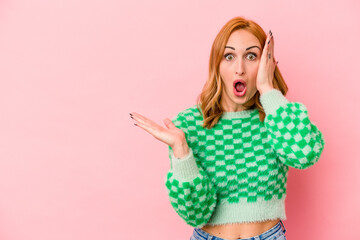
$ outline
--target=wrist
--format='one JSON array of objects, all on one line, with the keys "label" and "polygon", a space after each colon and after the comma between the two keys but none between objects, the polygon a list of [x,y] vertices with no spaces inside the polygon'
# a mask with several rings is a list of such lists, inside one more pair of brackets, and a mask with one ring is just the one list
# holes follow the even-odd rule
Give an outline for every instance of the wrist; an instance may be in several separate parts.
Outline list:
[{"label": "wrist", "polygon": [[265,93],[260,96],[260,102],[263,107],[265,114],[268,115],[275,113],[277,109],[281,106],[285,106],[289,102],[286,98],[282,93],[281,91],[277,89],[272,89],[274,90]]},{"label": "wrist", "polygon": [[176,144],[172,147],[174,155],[177,158],[181,158],[189,154],[189,148],[187,143],[185,139],[184,141],[182,141]]},{"label": "wrist", "polygon": [[260,94],[261,95],[273,89],[275,89],[271,86],[264,86],[266,87],[262,87],[258,89]]}]

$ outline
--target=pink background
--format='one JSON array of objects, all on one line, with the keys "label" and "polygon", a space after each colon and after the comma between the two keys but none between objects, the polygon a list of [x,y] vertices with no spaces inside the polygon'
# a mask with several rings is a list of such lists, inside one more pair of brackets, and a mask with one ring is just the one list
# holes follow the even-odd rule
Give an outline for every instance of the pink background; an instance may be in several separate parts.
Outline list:
[{"label": "pink background", "polygon": [[358,0],[314,1],[310,0],[292,1],[224,1],[204,0],[160,1],[74,0],[51,1],[47,0],[5,1],[0,1],[0,240],[4,240],[151,239],[163,240],[176,239],[189,239],[193,229],[182,220],[171,207],[164,184],[166,173],[170,167],[166,145],[134,125],[128,114],[133,111],[144,115],[164,126],[162,121],[193,105],[207,77],[209,55],[212,42],[222,26],[232,17],[243,16],[254,20],[266,30],[272,29],[275,42],[275,56],[279,61],[279,67],[289,87],[287,99],[304,103],[308,107],[310,119],[323,131],[326,144],[322,157],[316,165],[306,170],[290,169],[286,205],[288,219],[284,222],[289,240],[360,238],[359,222],[360,182],[359,126],[360,78],[359,65],[360,5]]}]

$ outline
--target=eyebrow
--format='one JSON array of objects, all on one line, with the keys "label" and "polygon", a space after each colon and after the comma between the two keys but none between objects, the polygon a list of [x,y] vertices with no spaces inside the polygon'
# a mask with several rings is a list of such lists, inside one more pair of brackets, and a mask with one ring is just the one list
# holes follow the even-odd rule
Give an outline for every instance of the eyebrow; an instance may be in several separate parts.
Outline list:
[{"label": "eyebrow", "polygon": [[[257,46],[253,46],[249,47],[245,49],[246,51],[250,49],[256,47],[260,49],[258,50],[262,50]],[[225,48],[229,48],[235,50],[235,48],[230,46],[225,46]]]}]

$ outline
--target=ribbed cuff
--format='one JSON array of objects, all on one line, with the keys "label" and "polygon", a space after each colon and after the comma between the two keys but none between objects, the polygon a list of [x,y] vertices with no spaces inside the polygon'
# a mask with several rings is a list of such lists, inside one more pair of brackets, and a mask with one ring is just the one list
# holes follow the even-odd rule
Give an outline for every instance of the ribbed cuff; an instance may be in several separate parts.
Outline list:
[{"label": "ribbed cuff", "polygon": [[281,106],[285,105],[289,102],[283,94],[277,89],[273,89],[261,95],[260,96],[260,101],[264,109],[266,115],[268,115],[276,112],[277,109]]},{"label": "ribbed cuff", "polygon": [[191,148],[189,148],[189,153],[185,156],[181,158],[176,158],[174,155],[172,150],[170,150],[172,165],[172,170],[175,178],[182,181],[186,181],[193,180],[199,173],[199,169],[196,163],[196,161],[194,157],[193,152]]}]

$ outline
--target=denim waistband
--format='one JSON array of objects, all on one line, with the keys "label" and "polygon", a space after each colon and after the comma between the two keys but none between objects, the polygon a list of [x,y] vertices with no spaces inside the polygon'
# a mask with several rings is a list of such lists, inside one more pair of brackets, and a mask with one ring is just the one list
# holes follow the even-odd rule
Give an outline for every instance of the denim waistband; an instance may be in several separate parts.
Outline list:
[{"label": "denim waistband", "polygon": [[[250,238],[242,239],[243,240],[262,240],[267,238],[278,233],[280,231],[286,232],[286,229],[282,221],[280,220],[278,224],[277,224],[273,227],[267,231],[261,234]],[[199,239],[204,240],[225,240],[227,239],[220,238],[212,235],[199,228],[194,228],[194,230],[193,235]]]}]

